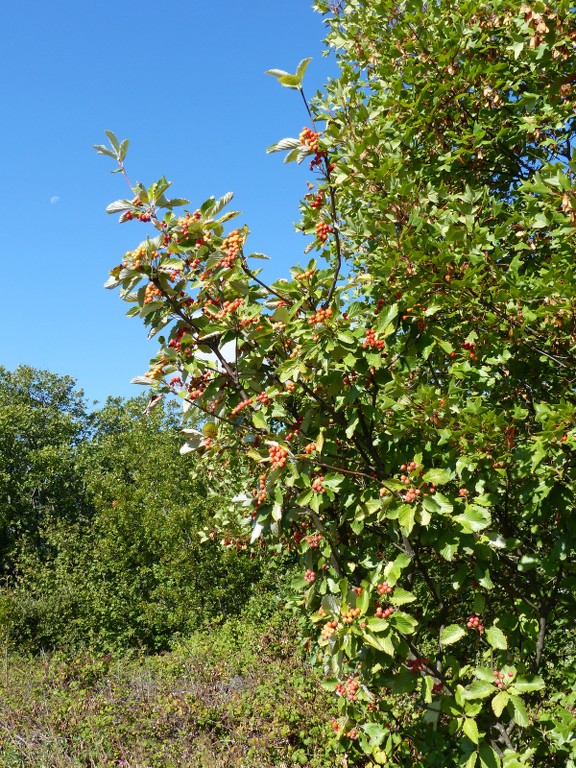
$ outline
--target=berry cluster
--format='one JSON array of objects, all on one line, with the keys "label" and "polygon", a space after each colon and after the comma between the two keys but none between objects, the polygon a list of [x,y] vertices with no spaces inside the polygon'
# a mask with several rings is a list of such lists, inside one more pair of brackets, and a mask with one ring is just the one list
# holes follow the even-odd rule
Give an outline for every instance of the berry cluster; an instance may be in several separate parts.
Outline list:
[{"label": "berry cluster", "polygon": [[[309,166],[310,170],[314,170],[314,168],[321,164],[324,159],[326,155],[325,150],[317,153],[311,161]],[[329,169],[332,170],[334,166],[332,164]]]},{"label": "berry cluster", "polygon": [[377,591],[378,591],[380,595],[385,595],[394,593],[393,592],[393,587],[389,585],[387,581],[377,585]]},{"label": "berry cluster", "polygon": [[182,385],[182,381],[181,377],[177,376],[171,379],[169,383],[170,388],[173,388],[177,386],[181,387]]},{"label": "berry cluster", "polygon": [[235,311],[244,304],[245,300],[240,297],[238,297],[232,301],[224,301],[222,305],[222,309],[216,313],[215,318],[217,320],[222,320],[226,315],[231,313]]},{"label": "berry cluster", "polygon": [[[504,681],[506,676],[509,678],[513,678],[514,674],[511,670],[505,676],[504,672],[497,670],[496,669],[493,673],[495,679],[495,683],[497,687],[501,690],[506,687],[506,683]],[[506,681],[509,682],[511,681]]]},{"label": "berry cluster", "polygon": [[382,298],[378,300],[377,305],[373,312],[374,315],[378,315],[380,313],[386,302],[386,299]]},{"label": "berry cluster", "polygon": [[144,304],[148,304],[153,302],[162,298],[162,293],[160,289],[156,287],[153,283],[148,283],[145,290],[144,299]]},{"label": "berry cluster", "polygon": [[330,639],[335,633],[339,625],[337,620],[329,621],[323,626],[321,633],[321,639],[326,640]]},{"label": "berry cluster", "polygon": [[327,309],[320,308],[317,312],[312,314],[307,322],[311,325],[315,325],[324,322],[332,317],[333,311],[331,307],[325,308]]},{"label": "berry cluster", "polygon": [[314,480],[311,485],[312,490],[318,493],[322,493],[326,490],[323,485],[324,477],[323,475],[318,475]]},{"label": "berry cluster", "polygon": [[[470,359],[473,360],[478,360],[476,353],[476,342],[462,342],[461,348],[467,352]],[[452,351],[449,356],[453,358],[457,356],[457,351]]]},{"label": "berry cluster", "polygon": [[336,693],[345,698],[351,701],[357,701],[357,692],[360,684],[356,677],[357,676],[351,676],[343,683],[337,683],[335,687]]},{"label": "berry cluster", "polygon": [[313,535],[308,535],[304,537],[305,540],[311,548],[318,548],[320,542],[323,538],[321,534],[311,534]]},{"label": "berry cluster", "polygon": [[393,606],[388,606],[384,608],[378,604],[377,604],[375,613],[376,617],[386,619],[394,613],[395,609]]},{"label": "berry cluster", "polygon": [[319,153],[319,139],[321,134],[318,132],[316,132],[305,126],[300,133],[299,137],[301,144],[308,147],[312,152]]},{"label": "berry cluster", "polygon": [[314,269],[309,269],[304,272],[295,274],[295,278],[296,280],[301,281],[305,279],[308,279],[314,275],[315,271]]},{"label": "berry cluster", "polygon": [[169,347],[174,349],[177,352],[181,350],[182,340],[183,336],[190,332],[190,329],[186,327],[179,327],[176,331],[173,337],[168,344]]},{"label": "berry cluster", "polygon": [[347,611],[342,611],[342,622],[349,625],[353,623],[354,620],[361,612],[360,608],[352,608]]},{"label": "berry cluster", "polygon": [[232,417],[238,414],[243,409],[252,405],[254,401],[253,398],[247,398],[243,400],[233,408],[230,414]]},{"label": "berry cluster", "polygon": [[316,579],[316,575],[314,571],[310,569],[309,569],[305,572],[304,577],[305,581],[309,583],[314,583],[315,579]]},{"label": "berry cluster", "polygon": [[412,672],[419,672],[424,670],[425,666],[429,664],[429,660],[426,658],[419,657],[407,660],[406,665]]},{"label": "berry cluster", "polygon": [[319,221],[316,225],[315,229],[317,238],[321,243],[325,242],[327,238],[329,233],[333,231],[333,226],[323,221]]},{"label": "berry cluster", "polygon": [[164,367],[165,363],[161,362],[149,371],[148,377],[155,380],[162,378],[164,375]]},{"label": "berry cluster", "polygon": [[187,398],[191,400],[195,400],[202,396],[211,379],[211,373],[207,370],[202,376],[196,377],[189,382],[187,386]]},{"label": "berry cluster", "polygon": [[283,468],[286,463],[288,455],[288,451],[282,447],[277,445],[271,445],[269,448],[269,454],[271,461],[271,468]]},{"label": "berry cluster", "polygon": [[468,628],[477,629],[481,635],[484,631],[484,626],[481,624],[479,616],[473,615],[468,618],[467,625]]},{"label": "berry cluster", "polygon": [[133,251],[126,252],[123,258],[123,265],[134,270],[140,269],[143,260],[145,260],[147,256],[147,251],[145,246],[142,243],[138,248]]},{"label": "berry cluster", "polygon": [[201,217],[201,213],[195,210],[194,214],[186,213],[185,216],[178,219],[178,232],[176,237],[177,241],[179,239],[178,235],[182,235],[186,238],[193,234],[198,233],[199,228],[197,223]]},{"label": "berry cluster", "polygon": [[264,391],[262,391],[255,399],[263,405],[266,406],[270,405],[272,401],[268,394]]},{"label": "berry cluster", "polygon": [[384,340],[376,340],[376,329],[367,329],[366,334],[366,339],[363,341],[362,346],[364,349],[372,347],[373,348],[382,349],[386,346]]},{"label": "berry cluster", "polygon": [[[400,474],[400,480],[406,487],[406,493],[401,497],[405,502],[410,503],[415,501],[423,494],[429,494],[434,495],[436,492],[436,483],[423,484],[419,487],[414,486],[413,480],[405,474]],[[412,461],[407,464],[402,464],[400,468],[403,472],[412,473],[419,468],[416,462]],[[423,471],[421,470],[419,474],[422,475]]]},{"label": "berry cluster", "polygon": [[315,443],[310,443],[305,446],[303,450],[306,455],[309,455],[318,449]]},{"label": "berry cluster", "polygon": [[318,192],[318,193],[314,199],[310,202],[310,206],[311,208],[316,209],[320,208],[323,204],[323,194],[322,192]]},{"label": "berry cluster", "polygon": [[258,488],[254,502],[254,507],[257,509],[264,501],[267,497],[267,493],[265,489],[266,480],[266,476],[264,474],[259,477],[258,484]]}]

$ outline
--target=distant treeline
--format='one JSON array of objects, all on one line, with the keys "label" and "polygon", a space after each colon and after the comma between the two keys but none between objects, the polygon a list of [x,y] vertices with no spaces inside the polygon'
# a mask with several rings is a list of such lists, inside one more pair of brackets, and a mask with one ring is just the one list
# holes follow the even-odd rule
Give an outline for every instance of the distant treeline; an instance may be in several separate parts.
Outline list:
[{"label": "distant treeline", "polygon": [[179,409],[176,403],[162,402],[145,415],[146,395],[129,399],[109,398],[104,406],[90,410],[72,378],[21,366],[12,372],[0,367],[0,638],[14,648],[33,652],[55,648],[108,650],[140,647],[154,651],[167,648],[176,635],[184,634],[242,611],[250,600],[255,611],[272,611],[279,600],[275,578],[267,579],[263,558],[210,540],[202,542],[199,533],[208,525],[216,505],[226,505],[237,490],[230,477],[242,478],[242,468],[210,468],[210,476],[200,480],[193,471],[196,455],[179,456]]}]

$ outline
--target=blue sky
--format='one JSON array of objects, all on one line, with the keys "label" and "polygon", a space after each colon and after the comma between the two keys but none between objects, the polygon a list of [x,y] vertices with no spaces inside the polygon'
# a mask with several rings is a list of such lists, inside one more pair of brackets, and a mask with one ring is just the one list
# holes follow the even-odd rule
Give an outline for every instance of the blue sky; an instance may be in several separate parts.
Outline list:
[{"label": "blue sky", "polygon": [[0,329],[0,364],[12,370],[20,363],[75,377],[89,400],[104,401],[107,395],[132,396],[143,391],[129,379],[144,372],[156,348],[138,321],[125,318],[126,304],[102,287],[110,269],[120,261],[123,253],[146,237],[146,226],[135,222],[122,225],[104,212],[107,204],[129,192],[120,175],[112,175],[113,162],[96,154],[91,145],[104,142],[106,128],[131,141],[126,165],[132,179],[149,183],[164,175],[173,182],[172,194],[190,199],[192,208],[213,194],[235,193],[234,207],[244,212],[237,222],[251,227],[250,249],[268,253],[267,276],[278,277],[303,258],[304,238],[294,232],[299,200],[311,175],[306,167],[283,165],[281,155],[265,155],[265,147],[285,136],[296,136],[308,121],[297,92],[282,88],[264,70],[274,67],[293,71],[301,58],[313,57],[304,81],[309,97],[336,71],[333,60],[322,57],[324,29],[321,17],[312,10],[309,0],[269,0],[153,3],[147,0],[135,4],[24,0],[5,4],[0,35],[0,86],[4,113],[0,126],[0,199],[5,222],[0,257],[3,290]]}]

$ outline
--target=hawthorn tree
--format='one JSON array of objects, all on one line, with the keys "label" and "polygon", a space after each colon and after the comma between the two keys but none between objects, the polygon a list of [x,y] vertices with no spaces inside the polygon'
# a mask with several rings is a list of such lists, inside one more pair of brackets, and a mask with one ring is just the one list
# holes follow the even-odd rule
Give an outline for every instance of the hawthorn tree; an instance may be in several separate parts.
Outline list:
[{"label": "hawthorn tree", "polygon": [[[167,198],[168,181],[133,186],[132,196],[108,207],[122,219],[148,223],[158,231],[125,255],[108,280],[161,341],[159,351],[142,382],[161,392],[175,392],[206,421],[202,430],[187,429],[185,450],[200,450],[213,462],[226,450],[244,455],[253,466],[254,482],[237,497],[252,539],[278,539],[302,551],[302,602],[312,656],[326,671],[340,701],[341,718],[332,724],[351,765],[574,766],[576,757],[574,629],[575,601],[575,286],[573,262],[576,219],[573,64],[576,18],[570,3],[397,3],[384,0],[316,1],[316,9],[327,17],[328,44],[339,59],[340,76],[309,104],[301,86],[307,60],[292,74],[276,69],[268,73],[303,97],[310,121],[297,138],[282,139],[269,151],[286,151],[286,161],[309,162],[316,181],[301,202],[301,226],[318,258],[292,268],[289,278],[266,284],[247,249],[248,227],[227,230],[229,194],[187,211],[187,201]],[[110,146],[96,147],[124,167],[127,145],[109,132]]]}]

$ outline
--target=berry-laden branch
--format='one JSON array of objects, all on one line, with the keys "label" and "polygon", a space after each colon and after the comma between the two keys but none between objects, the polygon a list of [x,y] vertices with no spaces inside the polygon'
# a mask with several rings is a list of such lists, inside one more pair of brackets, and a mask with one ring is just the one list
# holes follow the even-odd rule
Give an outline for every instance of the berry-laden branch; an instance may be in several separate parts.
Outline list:
[{"label": "berry-laden branch", "polygon": [[[574,347],[575,289],[573,264],[576,178],[565,166],[542,164],[537,174],[523,155],[555,158],[558,146],[573,146],[573,13],[565,9],[523,5],[492,8],[474,0],[457,14],[445,3],[404,5],[385,0],[379,4],[353,3],[328,20],[328,44],[338,50],[343,70],[310,105],[301,86],[307,59],[293,73],[271,70],[282,86],[299,90],[312,126],[270,148],[299,163],[309,156],[319,179],[302,198],[300,230],[315,237],[310,245],[329,265],[296,264],[287,279],[268,284],[251,264],[245,227],[228,230],[230,196],[209,199],[190,212],[185,201],[167,199],[165,178],[110,207],[132,226],[151,224],[158,234],[125,255],[109,280],[153,334],[169,327],[145,381],[161,392],[176,392],[207,415],[206,434],[197,429],[187,449],[199,449],[205,467],[231,449],[241,457],[235,516],[214,520],[213,530],[241,529],[246,548],[263,539],[301,555],[301,575],[295,582],[312,657],[333,677],[340,717],[337,747],[349,765],[379,764],[488,766],[566,764],[576,756],[561,729],[574,702],[574,653],[566,643],[566,619],[576,611],[572,554],[576,395],[568,370]],[[463,93],[475,121],[448,97]],[[101,153],[119,159],[122,144],[109,136],[112,147]],[[328,0],[315,0],[322,12],[329,13]],[[227,362],[223,348],[235,349],[233,362]],[[324,139],[315,128],[323,119]],[[163,378],[175,374],[172,388]]]}]

